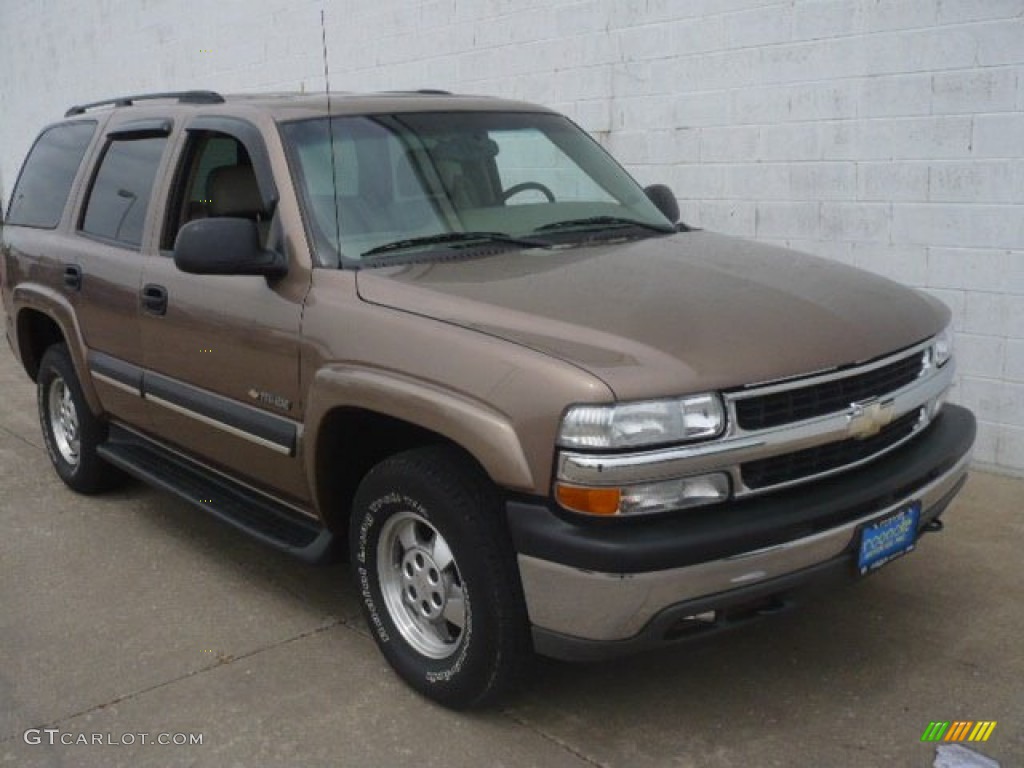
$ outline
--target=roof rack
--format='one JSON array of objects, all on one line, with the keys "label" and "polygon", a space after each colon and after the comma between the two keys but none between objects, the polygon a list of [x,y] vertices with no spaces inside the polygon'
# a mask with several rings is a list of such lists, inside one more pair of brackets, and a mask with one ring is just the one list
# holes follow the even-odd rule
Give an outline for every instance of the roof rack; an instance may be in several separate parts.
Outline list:
[{"label": "roof rack", "polygon": [[421,95],[454,95],[451,91],[439,89],[423,88],[422,89],[408,90],[394,90],[382,91],[383,94],[410,95],[418,94]]},{"label": "roof rack", "polygon": [[197,104],[215,104],[224,103],[225,99],[217,92],[206,90],[185,91],[142,94],[120,97],[74,106],[67,110],[64,117],[69,117],[85,113],[88,109],[111,105],[118,107],[131,106],[135,101],[165,99],[176,99],[178,103]]}]

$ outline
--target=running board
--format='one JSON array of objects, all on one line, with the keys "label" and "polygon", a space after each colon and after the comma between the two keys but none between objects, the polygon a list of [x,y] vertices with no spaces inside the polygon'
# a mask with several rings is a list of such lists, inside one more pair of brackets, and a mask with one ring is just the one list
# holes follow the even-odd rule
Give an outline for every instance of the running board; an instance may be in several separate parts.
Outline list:
[{"label": "running board", "polygon": [[169,492],[272,547],[290,554],[310,563],[321,563],[330,559],[335,535],[314,520],[254,490],[211,471],[126,429],[111,424],[108,441],[97,447],[97,452],[109,463],[153,486]]}]

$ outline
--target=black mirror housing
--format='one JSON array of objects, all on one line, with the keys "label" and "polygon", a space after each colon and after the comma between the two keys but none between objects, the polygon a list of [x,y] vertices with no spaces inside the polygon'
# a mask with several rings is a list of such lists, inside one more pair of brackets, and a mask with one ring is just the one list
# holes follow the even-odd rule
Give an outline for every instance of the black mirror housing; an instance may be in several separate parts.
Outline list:
[{"label": "black mirror housing", "polygon": [[673,192],[668,186],[661,184],[655,184],[649,186],[644,189],[645,193],[650,200],[669,221],[674,224],[678,224],[680,217],[680,212],[677,200]]},{"label": "black mirror housing", "polygon": [[264,249],[260,243],[259,231],[256,222],[244,218],[218,217],[194,220],[186,224],[179,230],[174,247],[174,262],[182,272],[197,274],[224,275],[261,275],[269,278],[282,277],[287,271],[287,265],[283,256],[276,252]]}]

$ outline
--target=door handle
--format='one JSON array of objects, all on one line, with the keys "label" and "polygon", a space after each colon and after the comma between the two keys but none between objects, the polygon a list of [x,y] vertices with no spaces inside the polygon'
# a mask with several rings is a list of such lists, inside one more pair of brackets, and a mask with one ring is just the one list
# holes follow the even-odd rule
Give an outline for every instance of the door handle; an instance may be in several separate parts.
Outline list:
[{"label": "door handle", "polygon": [[63,283],[65,288],[69,290],[77,292],[81,289],[82,281],[82,268],[78,265],[70,264],[64,266]]},{"label": "door handle", "polygon": [[146,310],[153,314],[162,315],[166,313],[168,297],[168,293],[166,288],[160,285],[154,284],[148,284],[143,287],[141,298],[142,303]]}]

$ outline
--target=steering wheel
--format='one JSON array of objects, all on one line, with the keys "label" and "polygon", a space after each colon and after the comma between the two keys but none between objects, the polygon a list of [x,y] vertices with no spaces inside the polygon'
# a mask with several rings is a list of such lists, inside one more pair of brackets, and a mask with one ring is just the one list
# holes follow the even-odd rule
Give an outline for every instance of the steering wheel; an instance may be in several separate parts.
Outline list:
[{"label": "steering wheel", "polygon": [[545,195],[549,202],[555,202],[555,197],[550,189],[542,183],[533,181],[529,181],[514,185],[503,192],[501,198],[502,203],[508,202],[506,201],[515,195],[525,191],[534,190],[538,191]]}]

